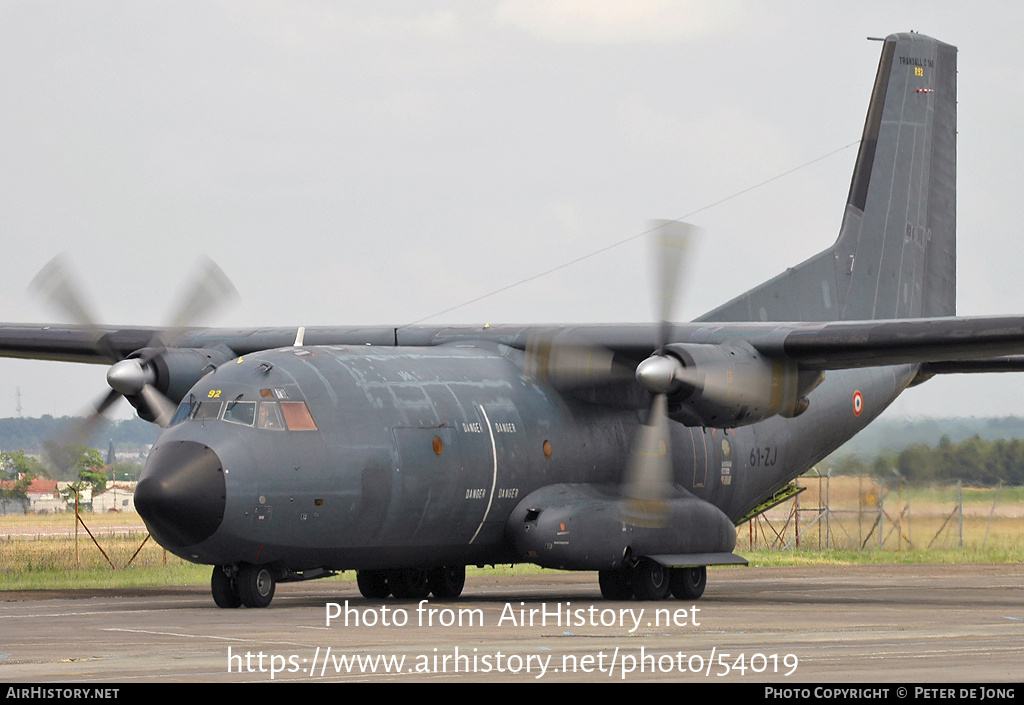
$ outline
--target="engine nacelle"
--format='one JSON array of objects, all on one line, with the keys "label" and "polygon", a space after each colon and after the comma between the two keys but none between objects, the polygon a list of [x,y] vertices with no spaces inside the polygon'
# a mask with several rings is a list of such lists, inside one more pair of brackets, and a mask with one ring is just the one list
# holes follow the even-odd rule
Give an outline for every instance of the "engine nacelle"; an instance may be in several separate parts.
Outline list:
[{"label": "engine nacelle", "polygon": [[664,554],[729,554],[735,549],[736,528],[725,514],[715,506],[692,495],[681,493],[665,500],[659,527],[644,527],[624,522],[626,498],[622,496],[621,487],[587,484],[558,484],[542,488],[527,495],[512,512],[505,526],[506,535],[511,539],[519,560],[549,568],[573,570],[596,570],[618,568],[635,558]]},{"label": "engine nacelle", "polygon": [[145,362],[137,368],[139,390],[122,390],[126,398],[138,412],[139,417],[152,422],[156,416],[140,393],[143,382],[151,384],[173,403],[177,405],[199,380],[222,364],[236,357],[230,350],[218,348],[144,348],[134,352],[129,358]]},{"label": "engine nacelle", "polygon": [[679,360],[683,367],[675,393],[670,396],[669,417],[686,425],[719,428],[730,428],[751,424],[776,415],[795,417],[808,407],[806,395],[822,381],[823,373],[818,370],[800,370],[795,362],[776,360],[765,356],[749,345],[741,343],[736,345],[672,344],[665,347],[665,353]]},{"label": "engine nacelle", "polygon": [[236,357],[231,351],[214,348],[170,348],[162,351],[150,361],[156,374],[154,386],[175,403],[179,403],[193,386],[203,377],[214,370],[220,365]]}]

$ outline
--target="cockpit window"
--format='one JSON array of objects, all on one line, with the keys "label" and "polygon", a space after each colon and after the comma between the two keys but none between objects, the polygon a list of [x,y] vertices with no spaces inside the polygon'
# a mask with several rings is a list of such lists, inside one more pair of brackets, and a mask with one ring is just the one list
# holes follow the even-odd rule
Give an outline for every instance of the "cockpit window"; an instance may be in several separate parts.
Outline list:
[{"label": "cockpit window", "polygon": [[304,401],[263,400],[259,402],[237,400],[231,401],[199,401],[191,396],[180,403],[171,422],[171,426],[186,420],[210,421],[220,419],[227,422],[267,430],[316,431],[318,427]]},{"label": "cockpit window", "polygon": [[219,418],[222,405],[222,401],[206,401],[200,402],[194,396],[190,395],[179,404],[174,415],[171,420],[170,426],[176,425],[187,420],[215,420]]},{"label": "cockpit window", "polygon": [[191,408],[191,412],[188,418],[192,420],[213,420],[219,417],[223,402],[219,401],[203,401],[198,403],[193,402]]},{"label": "cockpit window", "polygon": [[179,404],[173,417],[169,425],[172,426],[180,423],[184,421],[189,417],[191,410],[191,404],[195,403],[194,401],[184,400]]},{"label": "cockpit window", "polygon": [[277,402],[269,401],[262,401],[259,406],[257,424],[258,428],[270,430],[285,430],[285,424],[279,407]]},{"label": "cockpit window", "polygon": [[289,430],[296,431],[318,431],[317,426],[308,409],[305,401],[281,401],[280,406]]},{"label": "cockpit window", "polygon": [[226,405],[223,416],[223,420],[227,422],[250,426],[254,424],[256,403],[244,401],[231,401],[226,403]]}]

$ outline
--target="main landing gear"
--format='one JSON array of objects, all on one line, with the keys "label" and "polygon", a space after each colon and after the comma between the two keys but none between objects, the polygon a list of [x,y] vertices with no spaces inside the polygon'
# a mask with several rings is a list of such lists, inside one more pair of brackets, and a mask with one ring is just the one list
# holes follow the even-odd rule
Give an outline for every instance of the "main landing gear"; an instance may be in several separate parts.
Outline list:
[{"label": "main landing gear", "polygon": [[635,596],[638,600],[653,601],[665,599],[670,593],[678,599],[695,600],[701,597],[706,586],[707,575],[705,566],[674,568],[666,567],[648,558],[642,558],[635,566],[599,571],[599,583],[603,598],[610,600],[628,600]]},{"label": "main landing gear", "polygon": [[465,566],[443,566],[428,570],[420,569],[357,570],[357,584],[362,595],[369,599],[385,599],[391,594],[400,599],[424,599],[432,593],[437,598],[454,598],[460,596],[465,583]]}]

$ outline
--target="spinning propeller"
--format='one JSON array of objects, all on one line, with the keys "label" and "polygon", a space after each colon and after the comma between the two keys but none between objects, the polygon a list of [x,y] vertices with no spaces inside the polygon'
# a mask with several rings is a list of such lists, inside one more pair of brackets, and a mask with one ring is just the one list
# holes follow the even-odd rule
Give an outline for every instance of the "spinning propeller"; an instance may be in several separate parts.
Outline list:
[{"label": "spinning propeller", "polygon": [[646,424],[642,427],[627,464],[624,487],[626,501],[622,508],[623,522],[634,526],[661,527],[667,523],[667,510],[665,502],[671,491],[672,475],[671,438],[668,413],[668,395],[681,387],[681,378],[685,369],[677,358],[665,352],[670,332],[673,308],[677,302],[680,279],[685,276],[690,260],[688,256],[700,231],[696,226],[678,221],[652,221],[650,231],[654,236],[658,292],[657,301],[659,329],[656,351],[637,366],[636,380],[654,395]]},{"label": "spinning propeller", "polygon": [[[811,368],[802,370],[794,360],[768,358],[749,343],[740,341],[715,343],[671,342],[672,312],[678,300],[678,289],[690,260],[691,245],[699,230],[694,226],[677,221],[653,221],[649,230],[656,238],[657,303],[659,324],[653,352],[636,366],[632,377],[653,396],[646,426],[642,426],[627,465],[624,481],[623,521],[636,526],[663,526],[667,498],[673,495],[668,397],[683,401],[672,409],[672,418],[689,426],[729,429],[777,416],[796,417],[809,407],[807,396],[823,379],[823,371]],[[599,346],[542,336],[527,343],[527,369],[556,388],[570,392],[586,386],[594,390],[622,380],[624,367],[616,363],[613,352]]]},{"label": "spinning propeller", "polygon": [[623,487],[626,500],[622,507],[622,520],[629,525],[652,527],[664,526],[666,518],[665,501],[672,491],[672,468],[668,405],[668,396],[686,385],[698,386],[702,381],[676,357],[667,352],[673,309],[677,303],[681,279],[685,278],[693,243],[701,230],[695,226],[679,221],[651,221],[649,231],[655,238],[656,303],[659,325],[655,352],[641,363],[633,374],[615,361],[612,351],[595,345],[539,336],[529,342],[527,348],[527,372],[559,389],[566,390],[617,383],[633,378],[653,395],[647,422],[641,428],[627,463]]},{"label": "spinning propeller", "polygon": [[161,427],[166,427],[174,414],[176,404],[157,388],[158,366],[168,352],[168,345],[175,335],[227,300],[237,296],[237,291],[217,264],[207,258],[201,261],[189,281],[170,321],[170,326],[156,331],[145,346],[126,357],[105,345],[104,337],[81,286],[71,272],[63,255],[58,255],[40,270],[28,287],[31,291],[79,325],[96,333],[98,346],[106,352],[108,357],[117,360],[108,370],[106,376],[110,391],[99,401],[77,430],[85,438],[96,423],[121,396],[128,398],[144,417],[148,416]]}]

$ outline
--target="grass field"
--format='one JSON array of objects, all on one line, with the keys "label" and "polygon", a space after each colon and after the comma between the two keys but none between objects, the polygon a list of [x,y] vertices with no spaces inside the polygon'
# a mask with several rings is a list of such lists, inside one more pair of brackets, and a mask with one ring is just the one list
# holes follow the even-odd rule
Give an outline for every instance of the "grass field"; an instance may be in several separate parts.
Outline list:
[{"label": "grass field", "polygon": [[[751,523],[739,526],[737,552],[755,565],[831,565],[852,564],[1024,562],[1024,488],[971,488],[941,487],[884,487],[864,478],[833,478],[827,482],[804,478],[800,483],[808,487],[797,503],[790,501]],[[82,516],[105,553],[101,552],[80,525],[76,543],[74,514],[28,515],[0,515],[0,590],[98,588],[209,584],[211,567],[189,563],[167,552],[150,539],[138,514],[86,514]],[[528,565],[470,570],[470,574],[521,573],[542,570]],[[794,540],[798,516],[802,533],[799,548]],[[329,580],[353,580],[354,573],[349,571]],[[879,547],[878,525],[882,525],[882,541]]]}]

